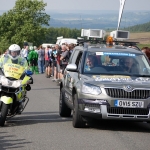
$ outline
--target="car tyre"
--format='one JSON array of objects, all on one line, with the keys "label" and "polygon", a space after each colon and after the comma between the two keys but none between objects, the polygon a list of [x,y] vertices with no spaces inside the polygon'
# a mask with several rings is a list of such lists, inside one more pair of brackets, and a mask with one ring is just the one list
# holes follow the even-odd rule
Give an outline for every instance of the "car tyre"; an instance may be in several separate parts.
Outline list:
[{"label": "car tyre", "polygon": [[71,115],[71,109],[66,105],[65,100],[65,90],[62,88],[60,91],[59,105],[59,115],[62,117],[70,117]]},{"label": "car tyre", "polygon": [[77,94],[74,94],[73,97],[74,102],[73,111],[73,120],[72,124],[73,122],[73,127],[76,128],[81,128],[85,127],[85,123],[82,118],[80,114],[79,115],[78,105],[77,98]]}]

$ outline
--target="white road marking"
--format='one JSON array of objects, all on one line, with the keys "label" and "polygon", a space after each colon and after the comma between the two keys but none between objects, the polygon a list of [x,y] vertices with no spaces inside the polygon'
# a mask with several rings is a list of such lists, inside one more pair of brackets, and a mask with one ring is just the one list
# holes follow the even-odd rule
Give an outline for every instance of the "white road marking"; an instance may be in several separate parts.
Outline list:
[{"label": "white road marking", "polygon": [[71,121],[73,119],[63,118],[59,118],[57,119],[25,119],[13,120],[14,119],[11,120],[7,120],[7,122],[13,122],[26,121],[53,121],[62,120],[66,120]]}]

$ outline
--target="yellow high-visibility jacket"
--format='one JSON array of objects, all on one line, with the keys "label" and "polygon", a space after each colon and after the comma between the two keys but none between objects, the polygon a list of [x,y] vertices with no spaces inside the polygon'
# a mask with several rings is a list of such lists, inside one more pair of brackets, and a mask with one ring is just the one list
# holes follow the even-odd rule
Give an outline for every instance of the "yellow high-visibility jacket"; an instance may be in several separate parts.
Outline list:
[{"label": "yellow high-visibility jacket", "polygon": [[[4,55],[6,56],[1,56],[0,59],[0,68],[3,68],[3,65],[7,63],[13,63],[13,60],[8,56],[10,55]],[[19,57],[17,62],[17,59],[16,62],[18,63],[14,63],[19,65],[23,67],[24,67],[25,70],[29,69],[28,68],[28,64],[26,59],[22,57]]]}]

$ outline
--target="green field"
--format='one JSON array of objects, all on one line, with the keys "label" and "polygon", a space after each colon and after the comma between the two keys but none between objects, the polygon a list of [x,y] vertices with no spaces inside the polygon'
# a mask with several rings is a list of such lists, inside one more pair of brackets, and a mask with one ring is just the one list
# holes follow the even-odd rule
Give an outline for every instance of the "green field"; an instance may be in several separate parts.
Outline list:
[{"label": "green field", "polygon": [[141,50],[143,47],[149,47],[150,49],[150,44],[138,44],[138,46]]},{"label": "green field", "polygon": [[145,47],[150,47],[150,32],[143,32],[139,33],[130,33],[130,38],[132,42],[132,40],[140,43],[138,45],[140,48]]}]

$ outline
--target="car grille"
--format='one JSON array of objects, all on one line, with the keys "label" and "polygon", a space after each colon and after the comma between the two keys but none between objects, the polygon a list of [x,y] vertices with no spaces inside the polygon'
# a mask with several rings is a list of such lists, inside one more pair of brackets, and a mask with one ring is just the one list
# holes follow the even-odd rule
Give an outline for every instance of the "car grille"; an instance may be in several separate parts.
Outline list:
[{"label": "car grille", "polygon": [[1,89],[3,91],[9,93],[15,93],[20,90],[18,89],[20,88],[14,88],[6,87],[2,86]]},{"label": "car grille", "polygon": [[110,107],[112,108],[108,107],[107,110],[108,113],[113,114],[125,114],[140,115],[148,115],[149,113],[149,109],[145,109],[141,108],[143,109],[139,108],[120,108]]},{"label": "car grille", "polygon": [[121,98],[136,99],[146,99],[150,97],[150,90],[135,90],[131,92],[128,92],[122,89],[107,88],[105,88],[105,90],[108,96],[115,98]]},{"label": "car grille", "polygon": [[100,108],[100,105],[98,104],[85,104],[85,107],[91,107],[96,108]]}]

